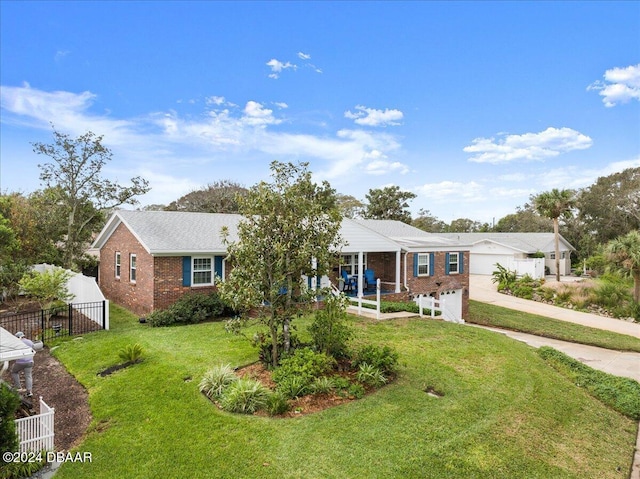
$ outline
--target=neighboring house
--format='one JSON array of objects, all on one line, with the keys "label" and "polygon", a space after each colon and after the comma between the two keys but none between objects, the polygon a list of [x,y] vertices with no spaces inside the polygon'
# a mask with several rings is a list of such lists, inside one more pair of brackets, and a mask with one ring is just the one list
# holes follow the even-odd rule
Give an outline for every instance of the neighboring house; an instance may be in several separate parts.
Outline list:
[{"label": "neighboring house", "polygon": [[[442,233],[441,236],[460,241],[471,245],[470,274],[491,275],[496,269],[498,263],[508,269],[516,272],[521,275],[528,274],[535,278],[542,278],[546,274],[555,274],[555,246],[553,233]],[[571,252],[576,250],[567,240],[560,236],[559,240],[560,260],[560,275],[571,275]],[[534,258],[540,253],[544,253],[544,258]]]},{"label": "neighboring house", "polygon": [[[237,241],[237,225],[243,216],[231,214],[120,210],[113,213],[92,245],[100,251],[99,284],[107,297],[139,314],[144,314],[167,307],[184,294],[191,291],[210,291],[215,289],[217,278],[224,280],[229,269],[226,259],[226,249],[221,234],[222,227],[227,227],[230,241]],[[367,268],[372,269],[388,292],[406,298],[422,294],[436,296],[457,294],[460,298],[460,317],[465,317],[468,309],[469,283],[469,247],[455,240],[442,238],[397,221],[353,220],[344,218],[340,232],[345,244],[331,278],[320,278],[321,285],[325,286],[330,282],[337,286],[343,270],[359,279],[356,295],[367,295],[363,273]],[[308,278],[309,286],[315,286],[316,278]]]}]

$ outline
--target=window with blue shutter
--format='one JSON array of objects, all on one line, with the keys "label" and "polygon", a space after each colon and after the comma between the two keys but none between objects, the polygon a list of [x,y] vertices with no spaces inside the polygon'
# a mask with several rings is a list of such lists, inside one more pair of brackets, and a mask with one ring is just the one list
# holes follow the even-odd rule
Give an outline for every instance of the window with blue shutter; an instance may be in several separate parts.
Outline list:
[{"label": "window with blue shutter", "polygon": [[450,273],[450,255],[451,254],[447,253],[445,255],[445,272],[448,276]]},{"label": "window with blue shutter", "polygon": [[214,261],[214,270],[215,276],[221,279],[225,279],[223,277],[223,261],[224,257],[222,256],[215,256]]},{"label": "window with blue shutter", "polygon": [[460,274],[464,273],[464,257],[463,252],[460,252],[458,253],[459,257],[459,272]]},{"label": "window with blue shutter", "polygon": [[414,253],[413,258],[413,273],[414,277],[417,277],[418,275],[418,259],[419,255],[418,253]]},{"label": "window with blue shutter", "polygon": [[429,256],[429,275],[432,276],[434,275],[434,265],[435,257],[434,253],[430,253]]},{"label": "window with blue shutter", "polygon": [[183,286],[191,286],[191,257],[189,256],[184,256],[183,259]]}]

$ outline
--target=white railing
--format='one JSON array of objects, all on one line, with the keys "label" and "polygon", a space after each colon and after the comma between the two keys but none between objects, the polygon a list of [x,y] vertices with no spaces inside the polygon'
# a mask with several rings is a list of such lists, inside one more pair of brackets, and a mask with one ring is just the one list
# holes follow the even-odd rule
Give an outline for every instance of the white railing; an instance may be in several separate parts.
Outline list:
[{"label": "white railing", "polygon": [[[376,300],[371,300],[365,299],[361,296],[357,297],[351,297],[347,296],[349,301],[354,304],[349,306],[348,309],[357,312],[358,315],[362,315],[363,304],[375,306],[376,315],[376,319],[380,319],[380,308],[381,302],[380,298],[381,292],[381,285],[379,277],[376,281]],[[342,293],[339,289],[332,284],[332,289],[334,296]],[[369,311],[372,310],[369,308],[365,308]]]},{"label": "white railing", "polygon": [[436,318],[436,312],[440,312],[442,317],[445,321],[457,323],[464,323],[464,319],[456,317],[457,315],[449,308],[447,308],[447,302],[445,298],[437,299],[431,296],[427,297],[419,295],[415,300],[419,307],[419,316],[424,318],[424,309],[429,309],[431,318]]},{"label": "white railing", "polygon": [[20,443],[20,452],[23,453],[31,451],[54,451],[54,416],[55,410],[47,405],[40,396],[40,414],[15,420],[16,430]]}]

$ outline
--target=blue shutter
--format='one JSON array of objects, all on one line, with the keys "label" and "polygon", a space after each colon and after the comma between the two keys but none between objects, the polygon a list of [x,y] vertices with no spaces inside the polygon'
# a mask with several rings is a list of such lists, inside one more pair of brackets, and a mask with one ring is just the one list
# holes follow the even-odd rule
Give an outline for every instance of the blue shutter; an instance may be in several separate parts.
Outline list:
[{"label": "blue shutter", "polygon": [[435,257],[434,253],[430,253],[429,256],[429,275],[432,276],[434,275],[434,261]]},{"label": "blue shutter", "polygon": [[183,256],[183,286],[191,286],[191,268],[192,264],[190,256]]},{"label": "blue shutter", "polygon": [[224,279],[223,276],[223,257],[221,256],[215,256],[214,259],[214,275],[220,278],[220,279]]},{"label": "blue shutter", "polygon": [[413,273],[414,277],[417,277],[418,275],[418,253],[414,253],[413,258],[414,263],[413,268]]},{"label": "blue shutter", "polygon": [[448,276],[450,273],[450,257],[449,253],[446,253],[445,256],[445,272]]},{"label": "blue shutter", "polygon": [[459,273],[462,274],[464,273],[464,257],[463,252],[459,252],[459,260],[458,258],[459,264]]}]

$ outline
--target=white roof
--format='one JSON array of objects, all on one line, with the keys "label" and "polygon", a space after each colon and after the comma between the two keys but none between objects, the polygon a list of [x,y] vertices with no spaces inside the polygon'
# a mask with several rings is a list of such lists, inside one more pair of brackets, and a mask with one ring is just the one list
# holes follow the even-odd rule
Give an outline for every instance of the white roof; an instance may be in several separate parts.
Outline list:
[{"label": "white roof", "polygon": [[360,219],[356,222],[371,230],[387,237],[391,239],[407,251],[438,250],[445,250],[458,249],[469,250],[470,243],[446,237],[443,235],[430,233],[400,221],[392,220],[370,220]]},{"label": "white roof", "polygon": [[[93,247],[100,249],[120,224],[124,224],[146,250],[153,255],[226,254],[227,248],[223,241],[221,232],[225,226],[229,233],[229,241],[234,242],[238,240],[237,228],[243,216],[236,214],[198,213],[190,212],[117,210],[110,218],[94,242]],[[432,234],[398,221],[390,220],[355,220],[344,218],[341,225],[340,234],[345,243],[341,249],[342,253],[410,251],[429,251],[456,249],[469,249],[467,245],[455,240]]]},{"label": "white roof", "polygon": [[35,356],[35,351],[30,347],[25,344],[18,338],[4,328],[0,327],[0,362],[29,358]]},{"label": "white roof", "polygon": [[[554,251],[554,234],[541,232],[531,233],[492,232],[490,233],[442,233],[442,236],[471,244],[476,244],[482,241],[490,241],[524,253],[549,252]],[[560,246],[561,250],[570,250],[575,251],[575,248],[565,239],[560,234]]]},{"label": "white roof", "polygon": [[114,213],[96,239],[92,247],[101,248],[120,223],[124,224],[148,252],[155,255],[189,253],[226,253],[227,249],[223,242],[222,231],[223,227],[227,227],[229,234],[229,241],[237,241],[237,225],[243,216],[236,214],[227,214],[163,211],[141,211],[119,210]]}]

